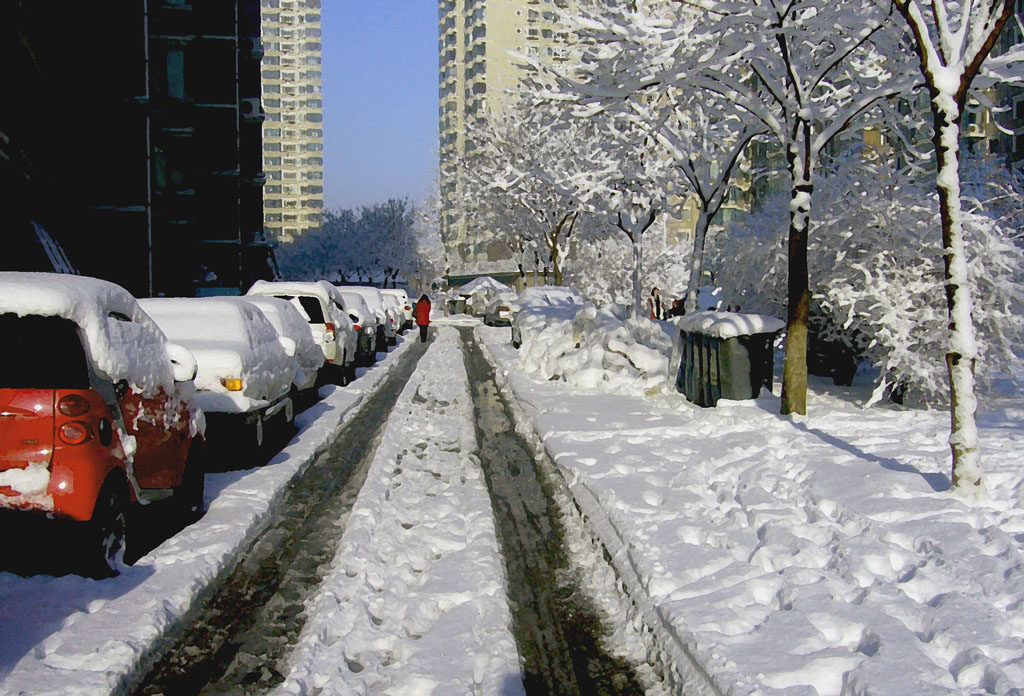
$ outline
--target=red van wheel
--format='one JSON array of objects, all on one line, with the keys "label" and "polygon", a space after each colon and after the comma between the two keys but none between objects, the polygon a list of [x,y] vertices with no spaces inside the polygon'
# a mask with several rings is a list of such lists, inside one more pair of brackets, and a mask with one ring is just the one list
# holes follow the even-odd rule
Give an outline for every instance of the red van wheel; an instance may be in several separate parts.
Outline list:
[{"label": "red van wheel", "polygon": [[116,577],[122,564],[126,539],[128,497],[123,485],[118,481],[109,481],[100,491],[91,520],[85,523],[86,541],[84,546],[85,558],[85,574],[97,578]]}]

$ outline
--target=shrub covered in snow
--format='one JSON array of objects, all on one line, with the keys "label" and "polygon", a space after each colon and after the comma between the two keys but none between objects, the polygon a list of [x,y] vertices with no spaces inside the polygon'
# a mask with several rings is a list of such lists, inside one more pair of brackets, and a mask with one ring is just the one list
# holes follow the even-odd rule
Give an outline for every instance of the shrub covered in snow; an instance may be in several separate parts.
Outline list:
[{"label": "shrub covered in snow", "polygon": [[[865,162],[858,157],[842,158],[829,176],[819,184],[821,215],[816,215],[809,245],[812,303],[812,328],[820,342],[838,343],[877,367],[876,398],[897,387],[918,403],[939,405],[948,399],[945,358],[948,340],[938,207],[935,193],[918,187],[905,174]],[[1012,348],[1024,341],[1024,249],[1014,242],[1015,231],[978,201],[986,199],[983,191],[975,200],[967,200],[965,219],[979,348],[978,378],[984,388],[997,373],[1018,371],[1019,361]],[[717,278],[725,291],[726,303],[750,311],[785,316],[785,236],[788,222],[785,200],[771,199],[730,233],[715,239]]]},{"label": "shrub covered in snow", "polygon": [[599,308],[591,302],[580,306],[535,307],[524,309],[517,320],[521,333],[520,361],[526,369],[542,379],[560,379],[575,386],[630,393],[655,393],[665,386],[672,341],[666,325],[644,319],[629,320],[625,305],[609,304]]}]

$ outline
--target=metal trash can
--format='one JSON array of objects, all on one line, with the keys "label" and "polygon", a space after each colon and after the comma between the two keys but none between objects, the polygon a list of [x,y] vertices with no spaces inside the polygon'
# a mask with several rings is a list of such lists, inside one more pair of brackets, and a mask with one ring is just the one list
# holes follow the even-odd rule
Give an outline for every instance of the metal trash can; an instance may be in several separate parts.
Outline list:
[{"label": "metal trash can", "polygon": [[680,360],[676,386],[691,402],[704,407],[714,407],[720,399],[740,400],[756,398],[763,387],[772,388],[774,365],[773,339],[784,326],[783,322],[773,317],[717,312],[698,312],[678,319]]}]

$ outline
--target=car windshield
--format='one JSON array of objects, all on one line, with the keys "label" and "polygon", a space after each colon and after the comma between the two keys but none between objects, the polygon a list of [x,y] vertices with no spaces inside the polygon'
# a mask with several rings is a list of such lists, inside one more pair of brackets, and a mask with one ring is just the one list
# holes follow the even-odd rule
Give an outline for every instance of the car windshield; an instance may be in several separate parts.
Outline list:
[{"label": "car windshield", "polygon": [[[319,299],[312,296],[295,296],[293,300],[297,300],[308,318],[308,322],[312,324],[319,324],[326,323],[323,314]],[[291,301],[294,297],[290,295],[276,295],[278,298]]]},{"label": "car windshield", "polygon": [[31,389],[90,389],[89,374],[85,353],[74,323],[63,318],[28,315],[23,317],[10,313],[0,314],[0,335],[4,336],[0,344],[0,388]]}]

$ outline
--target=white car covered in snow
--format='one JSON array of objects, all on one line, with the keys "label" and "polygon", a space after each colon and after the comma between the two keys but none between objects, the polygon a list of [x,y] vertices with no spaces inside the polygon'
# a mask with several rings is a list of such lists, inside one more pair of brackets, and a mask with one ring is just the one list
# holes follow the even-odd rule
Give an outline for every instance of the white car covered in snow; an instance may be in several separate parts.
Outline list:
[{"label": "white car covered in snow", "polygon": [[356,327],[358,336],[356,357],[356,365],[369,366],[376,362],[377,342],[377,337],[381,330],[378,323],[377,316],[370,308],[363,296],[357,293],[348,291],[343,287],[337,289],[342,297]]},{"label": "white car covered in snow", "polygon": [[512,328],[511,335],[512,345],[517,348],[521,345],[524,324],[531,322],[536,314],[545,312],[550,308],[554,308],[556,314],[560,311],[568,316],[573,315],[585,302],[582,296],[573,289],[562,286],[536,286],[526,288],[521,292],[517,301],[511,304],[510,309],[512,316]]},{"label": "white car covered in snow", "polygon": [[243,429],[242,441],[263,448],[267,426],[275,421],[290,426],[294,421],[293,378],[297,369],[296,344],[292,339],[280,336],[272,324],[255,305],[237,298],[157,298],[140,300],[140,304],[169,338],[189,349],[195,357],[198,367],[195,379],[196,401],[205,412],[211,436],[234,440],[238,429]]},{"label": "white car covered in snow", "polygon": [[397,298],[401,307],[404,318],[402,325],[402,329],[408,329],[413,326],[414,310],[413,303],[410,299],[406,290],[401,288],[394,288],[392,289],[382,289],[381,293],[385,295],[391,295]]},{"label": "white car covered in snow", "polygon": [[355,294],[361,296],[376,318],[377,324],[377,330],[375,352],[387,352],[387,346],[393,343],[397,333],[397,326],[394,315],[387,311],[378,288],[366,286],[344,286],[339,289],[345,294]]},{"label": "white car covered in snow", "polygon": [[320,346],[331,373],[329,381],[344,385],[351,381],[355,375],[358,332],[354,325],[359,322],[350,313],[343,298],[334,286],[325,281],[308,282],[294,281],[260,281],[253,284],[245,296],[275,297],[289,301],[301,310],[307,321],[316,343]]},{"label": "white car covered in snow", "polygon": [[243,300],[255,305],[264,314],[281,336],[285,336],[295,342],[296,371],[292,382],[300,400],[307,401],[311,399],[318,382],[318,373],[325,363],[325,358],[321,348],[317,345],[309,328],[308,317],[290,301],[274,297],[249,296]]}]

